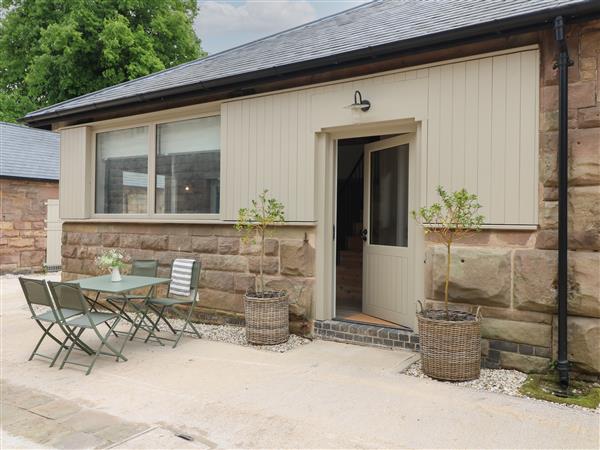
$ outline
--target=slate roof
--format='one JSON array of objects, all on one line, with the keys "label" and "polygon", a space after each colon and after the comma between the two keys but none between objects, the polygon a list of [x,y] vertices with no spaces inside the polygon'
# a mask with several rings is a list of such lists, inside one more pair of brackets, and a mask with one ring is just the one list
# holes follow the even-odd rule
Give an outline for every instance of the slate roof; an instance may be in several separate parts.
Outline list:
[{"label": "slate roof", "polygon": [[60,137],[58,133],[28,127],[4,122],[0,122],[0,176],[52,180],[59,180],[59,157]]},{"label": "slate roof", "polygon": [[143,99],[145,95],[164,91],[167,96],[170,89],[193,85],[199,89],[210,88],[246,74],[246,79],[258,78],[264,71],[283,73],[302,63],[379,48],[397,42],[414,42],[417,49],[418,42],[428,36],[437,35],[450,37],[461,30],[478,29],[487,24],[516,23],[519,19],[543,12],[563,11],[576,6],[598,4],[597,0],[376,0],[340,13],[231,49],[134,80],[113,86],[29,113],[25,117],[25,121],[34,121],[39,118],[57,116],[68,112],[87,110],[105,106],[107,102],[131,103]]}]

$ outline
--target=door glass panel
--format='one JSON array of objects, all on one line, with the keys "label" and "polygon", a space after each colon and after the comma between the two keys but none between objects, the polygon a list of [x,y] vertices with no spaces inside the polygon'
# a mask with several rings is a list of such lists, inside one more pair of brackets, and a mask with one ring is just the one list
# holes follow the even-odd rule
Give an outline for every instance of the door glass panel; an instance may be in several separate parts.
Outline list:
[{"label": "door glass panel", "polygon": [[370,156],[370,225],[369,229],[370,239],[370,244],[376,245],[408,247],[408,170],[409,160],[408,143],[404,145],[388,149],[372,152]]}]

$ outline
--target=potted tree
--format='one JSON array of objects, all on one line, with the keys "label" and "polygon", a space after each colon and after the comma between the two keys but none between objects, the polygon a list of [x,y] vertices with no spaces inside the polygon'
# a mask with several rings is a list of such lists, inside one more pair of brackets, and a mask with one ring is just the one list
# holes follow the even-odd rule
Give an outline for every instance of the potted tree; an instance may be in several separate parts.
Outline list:
[{"label": "potted tree", "polygon": [[284,222],[284,207],[282,203],[268,196],[268,190],[264,190],[259,196],[257,200],[252,200],[250,208],[240,208],[236,226],[237,230],[244,233],[243,238],[244,242],[258,244],[260,250],[259,263],[259,272],[254,289],[249,289],[244,296],[246,334],[247,342],[264,345],[273,345],[287,341],[289,337],[289,316],[288,295],[286,291],[280,290],[269,290],[265,289],[264,272],[265,242],[266,236],[272,226]]},{"label": "potted tree", "polygon": [[481,360],[481,337],[479,311],[474,314],[448,309],[448,292],[451,269],[451,249],[453,244],[470,233],[480,230],[484,217],[478,213],[481,207],[477,195],[469,193],[464,189],[449,193],[439,185],[437,191],[442,203],[435,203],[428,207],[423,207],[412,213],[416,221],[424,227],[425,234],[434,233],[446,247],[446,258],[444,296],[444,309],[426,309],[421,306],[421,311],[417,313],[420,340],[421,356],[423,372],[428,376],[439,379],[457,381],[473,380],[479,377]]}]

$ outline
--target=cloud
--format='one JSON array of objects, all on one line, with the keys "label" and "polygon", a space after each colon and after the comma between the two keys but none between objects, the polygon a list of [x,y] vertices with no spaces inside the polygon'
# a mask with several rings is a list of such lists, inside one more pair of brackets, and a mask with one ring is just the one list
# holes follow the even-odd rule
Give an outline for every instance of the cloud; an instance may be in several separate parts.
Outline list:
[{"label": "cloud", "polygon": [[284,0],[270,1],[266,0],[244,1],[236,3],[231,3],[214,0],[202,0],[199,2],[200,10],[195,25],[196,32],[202,37],[224,35],[231,33],[244,33],[259,34],[264,36],[293,27],[317,19],[317,13],[309,1],[301,0]]}]

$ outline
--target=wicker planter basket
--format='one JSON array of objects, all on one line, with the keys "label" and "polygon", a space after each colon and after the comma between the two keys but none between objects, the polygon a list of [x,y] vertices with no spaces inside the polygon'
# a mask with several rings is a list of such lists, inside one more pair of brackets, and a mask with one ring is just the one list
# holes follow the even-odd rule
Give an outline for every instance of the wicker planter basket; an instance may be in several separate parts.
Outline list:
[{"label": "wicker planter basket", "polygon": [[287,341],[289,337],[289,309],[288,296],[286,292],[264,292],[271,297],[264,298],[253,296],[250,292],[244,295],[246,337],[248,342],[255,344],[266,345],[273,345],[282,343]]},{"label": "wicker planter basket", "polygon": [[[459,321],[453,321],[434,319],[424,316],[422,312],[417,314],[422,366],[423,372],[430,377],[442,380],[457,381],[464,381],[476,379],[480,376],[481,354],[481,341],[480,318],[478,313],[474,315],[465,313],[465,320]],[[443,318],[443,311],[427,311],[428,315],[438,313]]]}]

